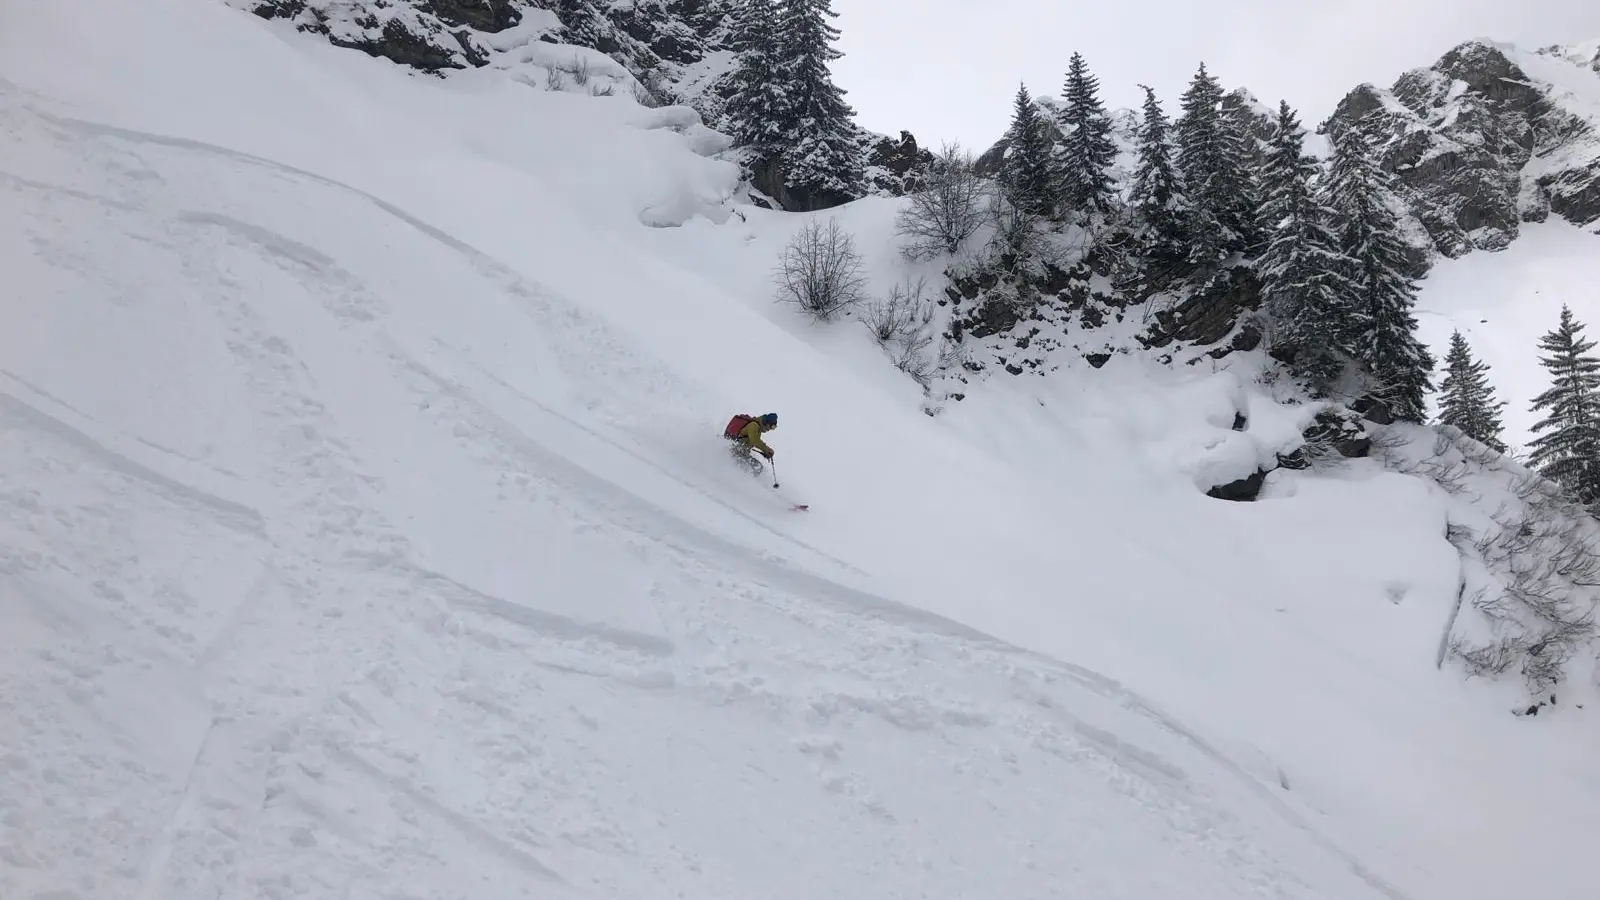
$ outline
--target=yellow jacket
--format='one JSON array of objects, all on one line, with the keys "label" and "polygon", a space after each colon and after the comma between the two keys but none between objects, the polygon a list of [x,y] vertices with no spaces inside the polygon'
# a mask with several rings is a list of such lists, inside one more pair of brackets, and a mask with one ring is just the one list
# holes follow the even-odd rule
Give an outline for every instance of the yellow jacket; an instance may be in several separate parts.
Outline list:
[{"label": "yellow jacket", "polygon": [[745,444],[770,456],[775,451],[763,441],[761,436],[765,431],[759,419],[752,419],[739,431],[739,437]]}]

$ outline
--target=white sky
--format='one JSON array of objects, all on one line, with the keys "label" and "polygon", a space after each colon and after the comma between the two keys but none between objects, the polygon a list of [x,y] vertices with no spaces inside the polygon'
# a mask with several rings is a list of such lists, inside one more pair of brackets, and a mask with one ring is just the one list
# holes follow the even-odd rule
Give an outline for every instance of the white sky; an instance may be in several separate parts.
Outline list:
[{"label": "white sky", "polygon": [[988,148],[1003,132],[1019,80],[1035,94],[1058,95],[1071,51],[1079,50],[1101,82],[1102,99],[1111,107],[1138,107],[1140,82],[1155,88],[1169,114],[1176,114],[1179,94],[1202,59],[1228,90],[1243,85],[1272,107],[1283,98],[1299,109],[1306,127],[1314,127],[1349,89],[1367,80],[1387,87],[1403,71],[1433,63],[1447,49],[1468,38],[1489,37],[1532,49],[1554,43],[1571,44],[1600,38],[1600,0],[1216,0],[1203,4],[1181,0],[1110,0],[1092,4],[1077,0],[834,0],[844,56],[832,68],[864,127],[893,135],[909,129],[926,148],[954,138],[976,153]]}]

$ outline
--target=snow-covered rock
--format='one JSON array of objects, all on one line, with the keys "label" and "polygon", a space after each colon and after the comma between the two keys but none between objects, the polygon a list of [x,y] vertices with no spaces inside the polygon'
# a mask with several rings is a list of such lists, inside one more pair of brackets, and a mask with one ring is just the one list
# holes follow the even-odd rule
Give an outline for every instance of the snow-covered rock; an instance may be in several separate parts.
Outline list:
[{"label": "snow-covered rock", "polygon": [[229,4],[270,20],[288,20],[300,31],[323,35],[334,45],[358,50],[427,72],[483,66],[488,63],[488,51],[475,34],[498,32],[520,23],[529,0],[419,0],[413,3],[369,3],[358,0],[224,0]]},{"label": "snow-covered rock", "polygon": [[1600,222],[1600,71],[1595,70],[1595,46],[1553,47],[1535,53],[1480,39],[1457,46],[1431,66],[1406,72],[1387,90],[1366,83],[1349,92],[1323,128],[1360,122],[1384,143],[1384,158],[1415,221],[1415,241],[1426,254],[1457,258],[1473,250],[1501,250],[1517,237],[1522,222],[1539,221],[1553,213],[1585,228]]}]

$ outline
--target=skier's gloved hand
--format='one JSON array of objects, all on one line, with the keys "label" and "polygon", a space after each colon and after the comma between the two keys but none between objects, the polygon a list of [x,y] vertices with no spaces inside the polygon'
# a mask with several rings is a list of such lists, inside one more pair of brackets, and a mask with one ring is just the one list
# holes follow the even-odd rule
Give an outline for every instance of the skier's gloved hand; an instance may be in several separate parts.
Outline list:
[{"label": "skier's gloved hand", "polygon": [[776,451],[770,450],[761,451],[763,456],[770,460],[774,457]]}]

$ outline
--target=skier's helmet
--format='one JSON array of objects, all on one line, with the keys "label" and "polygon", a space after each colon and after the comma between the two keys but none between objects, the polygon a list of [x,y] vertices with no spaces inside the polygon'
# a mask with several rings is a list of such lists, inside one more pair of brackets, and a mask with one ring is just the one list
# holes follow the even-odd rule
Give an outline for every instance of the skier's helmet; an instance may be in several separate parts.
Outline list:
[{"label": "skier's helmet", "polygon": [[778,417],[776,413],[769,412],[760,416],[759,420],[763,426],[768,429],[776,428],[778,421]]}]

